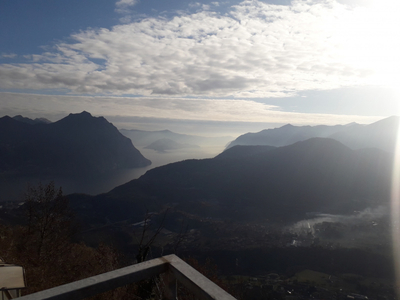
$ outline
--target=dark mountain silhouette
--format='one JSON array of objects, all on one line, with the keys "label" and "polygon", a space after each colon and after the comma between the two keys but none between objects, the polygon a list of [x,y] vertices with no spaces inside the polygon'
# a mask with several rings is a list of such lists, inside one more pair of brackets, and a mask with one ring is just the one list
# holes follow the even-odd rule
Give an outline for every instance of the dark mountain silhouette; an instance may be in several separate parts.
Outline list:
[{"label": "dark mountain silhouette", "polygon": [[118,129],[102,117],[94,117],[85,111],[79,114],[72,114],[56,122],[48,124],[39,123],[35,124],[30,124],[16,120],[7,116],[0,119],[0,172],[4,174],[29,175],[40,175],[44,174],[59,175],[97,174],[124,168],[130,168],[148,166],[151,162],[142,156],[140,152],[133,146],[131,141],[119,133]]},{"label": "dark mountain silhouette", "polygon": [[270,146],[235,146],[230,148],[229,148],[220,154],[215,157],[215,159],[243,159],[248,158],[252,156],[268,152],[269,151],[277,148],[278,147]]},{"label": "dark mountain silhouette", "polygon": [[152,149],[158,152],[164,152],[173,150],[186,149],[201,148],[197,145],[187,144],[178,143],[170,139],[164,138],[156,141],[145,147],[143,148],[148,149]]},{"label": "dark mountain silhouette", "polygon": [[14,121],[15,120],[29,124],[47,124],[52,123],[51,121],[45,118],[39,118],[31,119],[26,117],[20,116],[22,115],[18,115],[13,117]]},{"label": "dark mountain silhouette", "polygon": [[229,144],[227,148],[237,145],[258,145],[283,146],[288,145],[314,137],[321,137],[332,138],[353,149],[370,148],[376,148],[393,153],[397,138],[397,134],[399,122],[399,117],[393,116],[368,125],[362,125],[355,123],[344,125],[327,126],[323,125],[315,126],[294,126],[289,124],[278,128],[264,130],[257,133],[247,133],[240,136]]},{"label": "dark mountain silhouette", "polygon": [[294,126],[290,124],[285,125],[279,128],[268,129],[255,133],[247,133],[238,137],[238,138],[230,143],[227,148],[237,145],[266,145],[279,147],[289,145],[299,141],[303,141],[315,137],[328,137],[337,132],[353,127],[361,127],[362,125],[354,123],[347,125],[341,125],[329,126],[325,125],[311,126]]},{"label": "dark mountain silhouette", "polygon": [[257,147],[236,146],[213,159],[189,160],[171,164],[150,170],[143,176],[114,189],[108,193],[93,197],[72,195],[73,203],[91,215],[95,210],[97,216],[103,214],[114,220],[142,216],[146,209],[153,211],[167,205],[174,205],[178,210],[205,217],[229,218],[237,220],[270,219],[283,221],[303,219],[307,212],[338,213],[346,213],[388,203],[390,195],[392,157],[386,152],[368,149],[355,151],[332,139],[315,138],[278,148],[261,146]]}]

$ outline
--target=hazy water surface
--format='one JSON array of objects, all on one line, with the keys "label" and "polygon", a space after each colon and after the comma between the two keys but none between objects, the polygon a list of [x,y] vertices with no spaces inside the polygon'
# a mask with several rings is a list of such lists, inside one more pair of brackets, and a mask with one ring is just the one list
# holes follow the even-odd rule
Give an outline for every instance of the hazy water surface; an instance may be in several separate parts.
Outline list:
[{"label": "hazy water surface", "polygon": [[61,186],[64,194],[79,193],[94,195],[107,192],[118,186],[137,178],[144,174],[150,169],[171,163],[188,159],[200,159],[213,157],[222,152],[223,148],[219,147],[211,148],[201,148],[201,150],[190,150],[159,153],[153,150],[137,147],[144,156],[152,161],[151,165],[144,168],[140,168],[121,170],[98,176],[80,176],[78,173],[74,178],[58,177],[20,177],[16,178],[4,177],[0,177],[0,202],[7,201],[18,201],[23,200],[24,194],[29,186],[36,186],[39,182],[46,183],[53,180],[57,187]]}]

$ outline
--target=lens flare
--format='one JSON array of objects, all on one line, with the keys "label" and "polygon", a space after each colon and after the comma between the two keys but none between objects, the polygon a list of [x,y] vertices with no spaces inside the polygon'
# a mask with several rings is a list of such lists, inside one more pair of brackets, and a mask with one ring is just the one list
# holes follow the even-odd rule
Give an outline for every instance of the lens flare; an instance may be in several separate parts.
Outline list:
[{"label": "lens flare", "polygon": [[399,283],[400,277],[400,229],[399,225],[400,215],[400,135],[400,131],[398,128],[396,147],[394,155],[394,161],[392,177],[391,202],[391,213],[392,231],[393,251],[394,263],[396,278],[396,282],[395,286],[398,297],[400,297],[400,287]]}]

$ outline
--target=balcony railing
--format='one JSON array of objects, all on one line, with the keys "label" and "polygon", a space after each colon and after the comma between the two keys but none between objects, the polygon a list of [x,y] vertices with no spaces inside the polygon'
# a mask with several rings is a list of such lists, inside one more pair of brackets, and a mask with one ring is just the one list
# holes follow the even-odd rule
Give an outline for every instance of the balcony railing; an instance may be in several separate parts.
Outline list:
[{"label": "balcony railing", "polygon": [[52,300],[83,299],[89,297],[132,283],[153,277],[163,273],[170,272],[174,277],[174,284],[169,285],[170,293],[170,299],[177,299],[176,281],[184,286],[199,299],[204,300],[236,300],[236,299],[175,255],[168,255],[141,263],[91,277],[25,296],[18,298],[20,300]]}]

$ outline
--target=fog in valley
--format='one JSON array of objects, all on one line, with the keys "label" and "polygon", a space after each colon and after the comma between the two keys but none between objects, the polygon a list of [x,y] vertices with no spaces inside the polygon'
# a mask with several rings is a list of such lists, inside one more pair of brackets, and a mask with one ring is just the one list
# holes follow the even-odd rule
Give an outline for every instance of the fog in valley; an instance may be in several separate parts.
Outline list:
[{"label": "fog in valley", "polygon": [[310,237],[326,243],[330,243],[332,247],[363,248],[371,248],[375,250],[389,247],[391,244],[391,235],[393,231],[392,226],[399,226],[391,223],[390,214],[390,208],[386,206],[380,206],[376,208],[368,208],[362,211],[355,211],[346,215],[340,215],[316,213],[309,213],[310,218],[297,222],[286,229],[290,232],[296,234],[300,239]]}]

